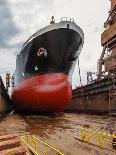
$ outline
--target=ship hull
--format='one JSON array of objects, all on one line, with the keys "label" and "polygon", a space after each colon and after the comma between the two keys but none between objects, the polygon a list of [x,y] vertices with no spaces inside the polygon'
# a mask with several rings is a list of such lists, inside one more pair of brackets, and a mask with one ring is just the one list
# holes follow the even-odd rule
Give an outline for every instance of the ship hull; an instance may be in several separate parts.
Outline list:
[{"label": "ship hull", "polygon": [[63,111],[69,104],[71,101],[72,95],[72,91],[71,84],[66,75],[61,73],[53,73],[51,74],[46,74],[34,77],[23,81],[18,85],[15,87],[13,93],[12,98],[14,102],[14,107],[15,105],[16,110],[23,111],[35,111],[44,113],[48,112],[50,113]]},{"label": "ship hull", "polygon": [[73,71],[76,64],[76,61],[79,55],[83,45],[84,40],[83,31],[73,22],[64,21],[48,26],[40,30],[30,37],[23,46],[20,52],[17,56],[16,63],[16,69],[14,75],[14,80],[15,86],[13,91],[12,98],[16,110],[25,111],[37,111],[43,113],[59,112],[64,110],[68,106],[71,101],[72,93],[71,83],[70,83],[72,76]]}]

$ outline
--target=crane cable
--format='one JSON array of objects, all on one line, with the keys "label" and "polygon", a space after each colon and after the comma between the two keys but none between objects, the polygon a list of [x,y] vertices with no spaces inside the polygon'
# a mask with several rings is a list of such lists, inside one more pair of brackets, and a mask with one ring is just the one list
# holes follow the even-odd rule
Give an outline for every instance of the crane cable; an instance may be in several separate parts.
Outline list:
[{"label": "crane cable", "polygon": [[83,89],[82,85],[83,87],[82,82],[81,74],[80,65],[79,58],[76,60],[78,61],[78,65],[79,75],[80,82],[81,90],[83,98],[84,101],[84,93]]}]

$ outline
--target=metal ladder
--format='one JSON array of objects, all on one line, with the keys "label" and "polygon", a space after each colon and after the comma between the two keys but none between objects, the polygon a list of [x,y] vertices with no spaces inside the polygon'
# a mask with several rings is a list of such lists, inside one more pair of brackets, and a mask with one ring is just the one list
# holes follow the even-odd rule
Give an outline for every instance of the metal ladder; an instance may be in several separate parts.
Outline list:
[{"label": "metal ladder", "polygon": [[115,69],[111,71],[111,73],[110,71],[108,76],[109,80],[113,81],[112,82],[112,86],[110,87],[109,88],[109,124],[108,122],[109,126],[109,129],[111,134],[114,133],[115,129],[114,122],[113,124],[114,121],[112,120],[116,119],[113,117],[116,117],[116,70]]},{"label": "metal ladder", "polygon": [[110,72],[110,78],[112,82],[112,86],[113,87],[109,88],[109,116],[116,116],[116,83],[115,85],[116,81],[116,71],[115,68],[112,72],[111,74]]}]

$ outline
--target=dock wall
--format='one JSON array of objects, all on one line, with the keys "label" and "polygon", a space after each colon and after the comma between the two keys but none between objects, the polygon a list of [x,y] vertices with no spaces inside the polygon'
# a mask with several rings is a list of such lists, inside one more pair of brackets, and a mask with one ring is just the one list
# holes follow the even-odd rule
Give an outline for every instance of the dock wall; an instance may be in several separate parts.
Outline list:
[{"label": "dock wall", "polygon": [[[105,79],[91,83],[91,84],[83,86],[84,87],[79,87],[76,89],[72,91],[73,95],[72,101],[67,110],[76,111],[88,112],[95,113],[109,113],[109,88],[111,90],[113,87],[112,81],[107,78]],[[116,110],[116,104],[115,99],[114,101],[110,103],[111,104],[110,107],[111,108],[115,110]],[[116,86],[116,80],[115,82],[115,88]]]},{"label": "dock wall", "polygon": [[12,107],[12,103],[10,98],[5,88],[1,77],[0,78],[0,114],[10,111]]}]

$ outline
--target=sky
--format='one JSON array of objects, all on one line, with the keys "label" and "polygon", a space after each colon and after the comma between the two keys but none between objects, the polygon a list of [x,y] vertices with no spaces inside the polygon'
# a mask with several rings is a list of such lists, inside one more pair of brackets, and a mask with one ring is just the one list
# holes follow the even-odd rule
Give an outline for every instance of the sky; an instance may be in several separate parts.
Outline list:
[{"label": "sky", "polygon": [[[110,8],[110,0],[0,0],[0,74],[5,82],[5,73],[8,72],[13,73],[15,69],[16,57],[17,53],[19,52],[22,45],[31,35],[39,29],[43,28],[43,27],[48,25],[52,15],[54,15],[56,22],[60,21],[61,17],[70,17],[74,18],[75,23],[81,27],[84,33],[85,38],[84,41],[84,45],[80,55],[80,66],[82,82],[83,85],[86,84],[86,72],[88,71],[97,72],[97,62],[99,58],[102,51],[101,42],[100,38],[101,34],[104,30],[103,26],[108,16],[108,12]],[[78,66],[76,64],[75,70],[73,74],[72,81],[73,88],[80,85],[79,78]]]}]

